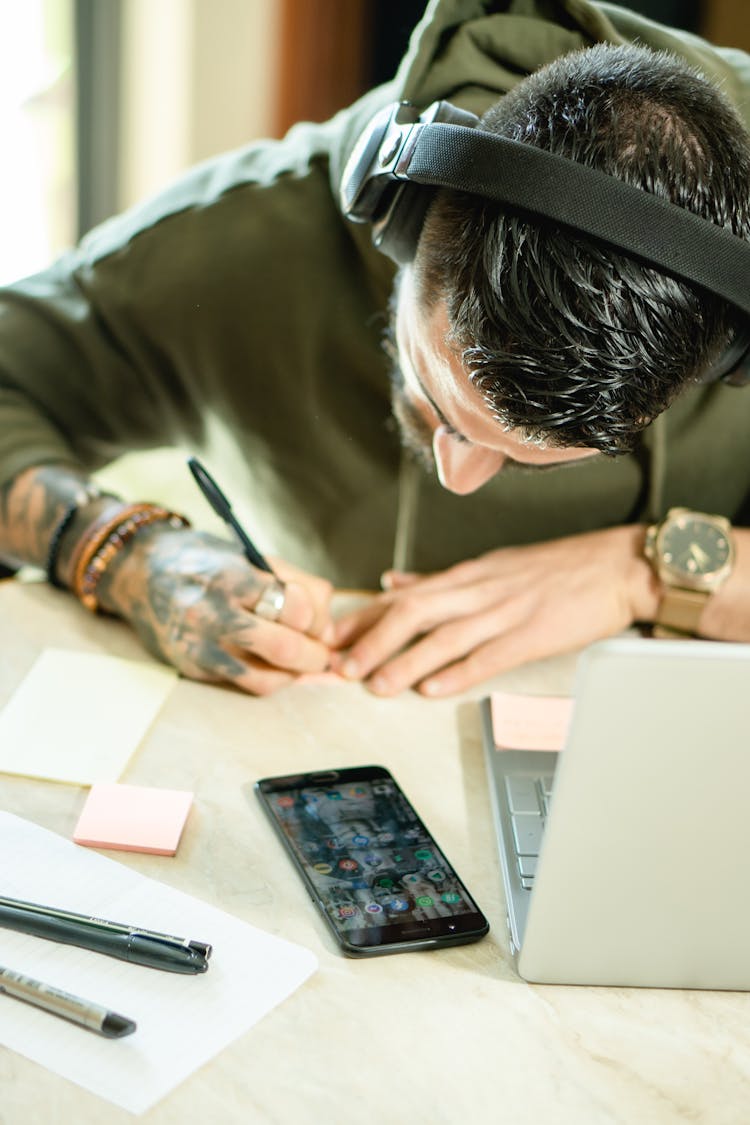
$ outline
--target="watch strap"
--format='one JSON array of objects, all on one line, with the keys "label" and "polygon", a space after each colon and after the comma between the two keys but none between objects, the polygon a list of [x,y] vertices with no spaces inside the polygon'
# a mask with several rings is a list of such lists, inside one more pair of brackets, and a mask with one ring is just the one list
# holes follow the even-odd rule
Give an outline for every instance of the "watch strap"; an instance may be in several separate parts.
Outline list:
[{"label": "watch strap", "polygon": [[669,587],[665,591],[657,611],[652,635],[659,637],[684,637],[696,635],[703,610],[710,596],[710,592],[693,590],[676,587]]}]

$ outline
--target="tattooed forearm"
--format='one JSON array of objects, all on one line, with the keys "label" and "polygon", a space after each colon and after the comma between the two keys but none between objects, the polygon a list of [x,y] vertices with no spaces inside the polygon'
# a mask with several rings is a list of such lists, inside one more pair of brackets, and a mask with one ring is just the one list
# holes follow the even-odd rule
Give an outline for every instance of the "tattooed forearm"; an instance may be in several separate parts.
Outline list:
[{"label": "tattooed forearm", "polygon": [[[196,679],[232,680],[244,673],[247,656],[253,651],[250,637],[256,623],[252,616],[238,609],[240,598],[256,601],[261,587],[257,576],[240,557],[235,546],[205,533],[181,529],[173,530],[161,523],[144,529],[120,551],[102,577],[99,589],[101,606],[129,621],[148,650],[178,667],[183,673]],[[244,631],[242,653],[232,643],[232,638],[240,628]]]},{"label": "tattooed forearm", "polygon": [[[327,612],[330,586],[310,575],[288,580],[283,610],[290,618],[268,621],[253,612],[267,577],[251,567],[238,544],[166,519],[138,527],[131,536],[124,538],[97,571],[96,608],[125,620],[152,654],[192,679],[230,684],[251,694],[266,694],[293,681],[300,674],[320,671],[328,666],[331,651],[311,627],[318,606]],[[97,537],[130,508],[112,496],[91,494],[84,476],[73,468],[46,465],[21,474],[0,494],[0,559],[50,568],[59,583],[81,589],[90,563],[84,545],[97,545]]]},{"label": "tattooed forearm", "polygon": [[[83,472],[68,466],[46,465],[25,471],[3,488],[0,506],[0,555],[13,561],[43,567],[47,559],[51,536],[69,507],[87,484],[87,477]],[[79,525],[72,521],[69,533],[70,540],[74,543],[77,530],[92,517],[81,509]]]}]

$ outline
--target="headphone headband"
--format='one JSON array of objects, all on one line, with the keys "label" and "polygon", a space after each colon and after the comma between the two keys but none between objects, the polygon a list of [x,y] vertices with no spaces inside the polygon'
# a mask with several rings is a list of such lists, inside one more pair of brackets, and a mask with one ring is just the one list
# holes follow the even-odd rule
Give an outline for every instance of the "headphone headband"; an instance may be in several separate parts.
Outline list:
[{"label": "headphone headband", "polygon": [[[341,210],[353,221],[372,223],[374,244],[403,265],[413,258],[424,217],[434,193],[429,188],[444,187],[473,194],[563,225],[606,244],[678,278],[708,290],[750,318],[750,242],[688,210],[601,171],[557,154],[477,129],[479,118],[445,102],[434,103],[422,113],[403,101],[386,107],[374,117],[355,147],[345,169],[341,186]],[[747,362],[750,328],[730,348],[734,368],[740,357]],[[717,377],[727,375],[726,362]]]}]

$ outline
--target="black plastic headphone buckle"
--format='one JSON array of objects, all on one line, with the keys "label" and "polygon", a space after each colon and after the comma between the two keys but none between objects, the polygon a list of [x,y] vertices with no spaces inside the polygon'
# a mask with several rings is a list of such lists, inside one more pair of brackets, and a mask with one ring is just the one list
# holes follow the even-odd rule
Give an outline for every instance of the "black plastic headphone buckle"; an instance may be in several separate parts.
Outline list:
[{"label": "black plastic headphone buckle", "polygon": [[370,122],[358,140],[346,164],[340,186],[340,205],[345,216],[355,222],[374,222],[382,205],[383,197],[394,180],[394,168],[409,129],[419,118],[418,110],[407,102],[398,102],[384,107]]},{"label": "black plastic headphone buckle", "polygon": [[340,205],[345,216],[353,221],[372,224],[373,243],[398,262],[407,262],[412,258],[424,214],[432,193],[427,189],[409,184],[409,163],[421,131],[434,123],[448,123],[473,128],[479,123],[477,116],[445,101],[434,102],[421,112],[411,103],[404,101],[385,106],[371,121],[357,142],[346,164],[340,187]]}]

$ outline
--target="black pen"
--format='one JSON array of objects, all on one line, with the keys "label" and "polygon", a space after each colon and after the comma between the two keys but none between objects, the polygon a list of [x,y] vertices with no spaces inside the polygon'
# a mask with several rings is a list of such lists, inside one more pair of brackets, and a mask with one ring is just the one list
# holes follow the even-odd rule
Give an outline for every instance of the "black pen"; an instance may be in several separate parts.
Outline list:
[{"label": "black pen", "polygon": [[214,511],[235,533],[241,542],[245,556],[253,566],[277,577],[270,565],[249,537],[234,515],[230,503],[216,482],[197,458],[190,457],[187,463],[193,477]]},{"label": "black pen", "polygon": [[59,989],[16,971],[0,966],[0,991],[109,1038],[118,1038],[132,1033],[136,1028],[135,1022],[100,1005]]},{"label": "black pen", "polygon": [[137,964],[178,973],[195,974],[207,971],[212,946],[206,943],[187,939],[28,902],[0,896],[0,926],[66,944],[74,945]]}]

